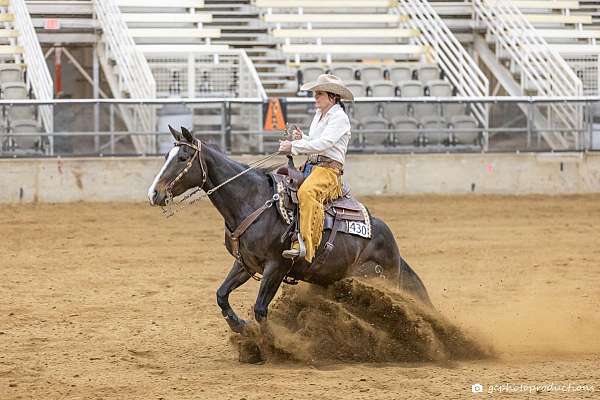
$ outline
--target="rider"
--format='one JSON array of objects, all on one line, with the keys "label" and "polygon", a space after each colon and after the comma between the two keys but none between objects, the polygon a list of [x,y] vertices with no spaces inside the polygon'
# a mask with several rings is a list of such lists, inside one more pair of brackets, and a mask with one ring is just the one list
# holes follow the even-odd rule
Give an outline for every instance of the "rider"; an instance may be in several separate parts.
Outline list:
[{"label": "rider", "polygon": [[287,258],[304,257],[308,262],[312,261],[322,236],[324,217],[324,203],[341,196],[342,192],[341,176],[343,169],[347,148],[351,137],[351,126],[341,99],[353,101],[353,94],[338,77],[333,75],[323,74],[316,81],[305,83],[300,90],[314,92],[315,103],[318,109],[312,121],[308,136],[298,129],[294,130],[293,141],[284,140],[280,144],[279,151],[284,154],[291,154],[296,155],[305,154],[309,156],[304,168],[305,174],[310,173],[298,190],[298,194],[300,213],[300,231],[302,240],[305,246],[300,246],[299,242],[293,242],[291,250],[285,250],[282,255]]}]

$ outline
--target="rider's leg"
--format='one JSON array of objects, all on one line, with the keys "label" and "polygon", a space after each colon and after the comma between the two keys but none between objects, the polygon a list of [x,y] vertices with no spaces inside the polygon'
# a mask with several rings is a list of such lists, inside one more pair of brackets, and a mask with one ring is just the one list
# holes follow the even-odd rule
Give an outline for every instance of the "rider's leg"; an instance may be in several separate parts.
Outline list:
[{"label": "rider's leg", "polygon": [[316,166],[308,177],[302,184],[298,191],[298,195],[300,211],[300,230],[302,238],[306,247],[306,252],[305,259],[311,263],[321,239],[323,229],[324,215],[323,203],[338,197],[341,195],[341,186],[338,171],[332,168]]}]

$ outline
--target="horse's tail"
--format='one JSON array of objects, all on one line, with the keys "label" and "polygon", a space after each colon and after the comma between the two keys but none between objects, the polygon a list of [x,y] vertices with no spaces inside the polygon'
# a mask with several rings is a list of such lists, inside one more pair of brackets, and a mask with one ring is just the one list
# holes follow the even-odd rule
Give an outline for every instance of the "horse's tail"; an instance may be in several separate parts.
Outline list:
[{"label": "horse's tail", "polygon": [[382,235],[383,240],[388,243],[387,247],[391,254],[387,253],[391,256],[392,262],[390,266],[392,271],[396,271],[396,279],[399,288],[414,296],[424,304],[433,307],[425,286],[420,278],[417,274],[402,257],[400,253],[399,247],[389,226],[379,219],[375,218],[371,220],[380,226],[378,230]]},{"label": "horse's tail", "polygon": [[399,288],[415,296],[424,304],[434,308],[434,307],[430,299],[426,288],[419,276],[417,274],[401,256],[399,253],[398,247],[396,246],[397,257],[393,257],[397,260],[397,269],[398,271],[397,280]]}]

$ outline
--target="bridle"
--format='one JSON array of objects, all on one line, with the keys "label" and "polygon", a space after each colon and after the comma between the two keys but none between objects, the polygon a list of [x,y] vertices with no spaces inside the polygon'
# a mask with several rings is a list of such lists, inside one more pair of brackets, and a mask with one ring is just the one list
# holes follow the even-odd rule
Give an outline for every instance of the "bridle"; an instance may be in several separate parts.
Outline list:
[{"label": "bridle", "polygon": [[[172,181],[167,184],[165,189],[166,193],[165,206],[161,207],[164,214],[168,217],[172,216],[180,209],[187,205],[192,204],[205,197],[209,196],[228,183],[236,179],[240,176],[261,165],[270,159],[280,154],[279,152],[272,153],[261,159],[249,164],[248,168],[221,183],[187,203],[184,202],[202,190],[208,178],[208,170],[202,155],[202,144],[201,140],[194,138],[193,144],[186,141],[175,140],[174,146],[185,146],[194,149],[194,154],[188,161],[185,166]],[[203,177],[200,185],[196,186],[194,190],[187,194],[176,204],[173,203],[174,198],[172,191],[175,185],[188,173],[196,159],[198,159]]]},{"label": "bridle", "polygon": [[[197,192],[201,191],[207,179],[207,169],[201,156],[202,142],[198,139],[194,139],[195,143],[191,143],[180,141],[175,141],[174,146],[186,146],[194,149],[194,154],[188,161],[186,165],[170,183],[166,185],[166,193],[167,197],[165,202],[167,206],[171,206],[173,199],[172,190],[177,183],[186,175],[191,168],[196,158],[198,158],[203,177],[202,182],[193,192],[186,196],[184,200],[190,197]],[[164,207],[162,211],[165,211]]]}]

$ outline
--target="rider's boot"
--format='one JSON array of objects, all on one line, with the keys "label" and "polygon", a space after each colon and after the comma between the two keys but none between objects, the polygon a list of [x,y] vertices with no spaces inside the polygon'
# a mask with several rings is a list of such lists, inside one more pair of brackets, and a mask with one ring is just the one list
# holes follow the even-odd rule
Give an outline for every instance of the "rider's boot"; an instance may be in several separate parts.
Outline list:
[{"label": "rider's boot", "polygon": [[298,241],[294,241],[292,244],[291,249],[282,251],[282,256],[287,259],[304,258],[306,254],[306,248],[299,234],[298,239]]}]

